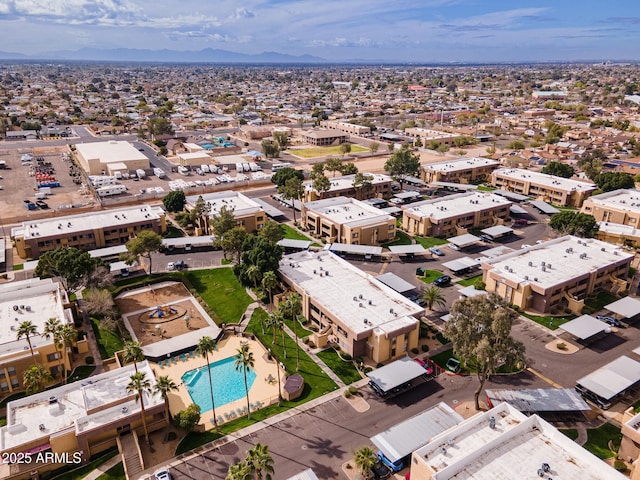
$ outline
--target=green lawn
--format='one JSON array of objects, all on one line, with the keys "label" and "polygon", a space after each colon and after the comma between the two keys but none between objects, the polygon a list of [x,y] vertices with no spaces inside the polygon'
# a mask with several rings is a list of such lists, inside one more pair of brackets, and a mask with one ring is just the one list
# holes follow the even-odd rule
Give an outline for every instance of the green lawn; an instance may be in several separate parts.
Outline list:
[{"label": "green lawn", "polygon": [[106,471],[106,472],[101,475],[97,477],[97,480],[125,480],[126,478],[124,471],[124,467],[122,462],[120,462]]},{"label": "green lawn", "polygon": [[492,191],[496,190],[496,187],[487,186],[483,185],[479,185],[478,187],[478,191]]},{"label": "green lawn", "polygon": [[458,284],[465,287],[473,285],[477,280],[481,280],[482,279],[482,275],[479,275],[472,277],[456,282]]},{"label": "green lawn", "polygon": [[252,300],[237,280],[231,268],[218,268],[216,269],[190,271],[186,273],[186,277],[196,291],[215,313],[217,318],[213,319],[218,323],[237,323]]},{"label": "green lawn", "polygon": [[320,352],[316,355],[347,385],[348,385],[362,379],[362,377],[356,368],[352,361],[344,361],[333,348],[331,348]]},{"label": "green lawn", "polygon": [[305,338],[305,337],[309,336],[312,332],[304,327],[298,322],[296,326],[296,329],[294,331],[294,321],[288,318],[285,318],[285,322],[287,326],[291,331],[296,333],[299,339]]},{"label": "green lawn", "polygon": [[[52,480],[80,480],[90,473],[92,471],[119,453],[116,449],[111,449],[106,452],[100,454],[100,457],[85,465],[79,468],[69,471],[69,467],[64,467],[57,471],[66,470],[66,472],[56,476],[49,476],[48,478]],[[47,473],[46,473],[39,478],[47,478]],[[51,473],[55,474],[55,471]]]},{"label": "green lawn", "polygon": [[[603,459],[614,457],[620,446],[622,437],[621,430],[613,425],[606,423],[597,428],[587,430],[588,439],[584,446],[584,448],[600,458]],[[608,445],[611,440],[615,451],[611,451]]]},{"label": "green lawn", "polygon": [[415,236],[415,241],[425,248],[429,248],[435,246],[443,245],[448,243],[446,240],[434,237],[427,237]]},{"label": "green lawn", "polygon": [[24,269],[24,264],[14,264],[13,267],[13,271],[19,271]]},{"label": "green lawn", "polygon": [[184,237],[185,235],[183,231],[176,227],[172,225],[168,225],[167,228],[166,232],[163,236],[163,238],[175,238]]},{"label": "green lawn", "polygon": [[312,239],[302,234],[292,227],[286,224],[280,224],[284,232],[284,238],[289,239],[295,240],[312,241]]},{"label": "green lawn", "polygon": [[595,295],[587,297],[585,301],[585,306],[583,309],[583,314],[591,314],[602,310],[604,306],[616,301],[618,298],[614,295],[608,292],[604,291],[598,291]]},{"label": "green lawn", "polygon": [[424,282],[429,284],[436,280],[436,279],[444,274],[440,271],[436,270],[425,270],[425,273],[423,277],[418,277],[420,280]]},{"label": "green lawn", "polygon": [[407,245],[411,245],[412,241],[410,237],[405,233],[396,229],[396,235],[395,239],[391,242],[385,243],[382,244],[382,247],[387,248],[390,246]]},{"label": "green lawn", "polygon": [[560,316],[560,317],[548,315],[540,316],[530,314],[522,312],[519,312],[519,314],[534,321],[539,324],[553,330],[557,329],[561,325],[567,322],[576,318],[576,315],[571,314],[566,316]]},{"label": "green lawn", "polygon": [[[334,156],[338,156],[342,157],[342,153],[339,146],[332,146],[328,147],[319,147],[299,149],[291,150],[287,150],[287,152],[295,156],[306,158],[312,158],[326,156],[330,155]],[[363,152],[368,151],[368,149],[355,144],[351,144],[351,153]]]},{"label": "green lawn", "polygon": [[68,377],[68,381],[69,383],[87,378],[95,371],[95,365],[82,365],[84,366],[79,366],[74,369]]},{"label": "green lawn", "polygon": [[116,330],[112,330],[104,326],[102,326],[99,319],[91,316],[91,323],[98,346],[100,354],[103,360],[113,357],[116,351],[122,350],[124,346],[124,340]]},{"label": "green lawn", "polygon": [[577,429],[559,429],[559,431],[569,438],[575,441],[578,437],[578,433]]}]

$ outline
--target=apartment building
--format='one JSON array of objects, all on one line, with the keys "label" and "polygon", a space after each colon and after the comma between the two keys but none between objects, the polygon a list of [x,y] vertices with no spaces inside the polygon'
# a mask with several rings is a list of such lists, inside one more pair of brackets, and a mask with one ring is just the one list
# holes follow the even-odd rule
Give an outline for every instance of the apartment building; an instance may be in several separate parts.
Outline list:
[{"label": "apartment building", "polygon": [[522,310],[533,310],[544,313],[562,313],[566,308],[575,313],[581,313],[585,297],[597,290],[620,291],[626,289],[629,268],[634,255],[604,242],[594,239],[583,239],[572,236],[565,236],[490,259],[482,263],[483,277],[488,292],[495,292],[508,303],[516,306]]},{"label": "apartment building", "polygon": [[585,199],[598,188],[594,184],[522,169],[501,168],[494,171],[491,177],[492,185],[501,189],[525,195],[560,206],[580,207]]},{"label": "apartment building", "polygon": [[470,158],[463,158],[442,162],[423,164],[421,167],[421,179],[426,183],[438,182],[461,183],[472,183],[476,181],[483,181],[489,179],[492,172],[500,166],[500,161],[484,158],[472,157]]},{"label": "apartment building", "polygon": [[[60,284],[50,279],[34,279],[8,283],[0,285],[0,311],[4,312],[0,319],[0,396],[24,390],[23,381],[24,372],[36,363],[44,365],[54,377],[62,373],[63,369],[70,370],[71,366],[68,349],[57,349],[52,338],[47,338],[41,335],[48,319],[55,318],[62,324],[73,324],[73,319],[67,294]],[[30,337],[33,356],[25,338],[17,340],[17,330],[23,321],[31,321],[39,333]],[[78,350],[87,351],[86,339],[77,345]]]},{"label": "apartment building", "polygon": [[625,244],[631,246],[640,245],[640,207],[640,191],[629,189],[620,189],[589,197],[583,204],[581,212],[594,216],[599,226],[597,238],[610,243]]},{"label": "apartment building", "polygon": [[[14,464],[3,463],[0,467],[0,478],[36,478],[43,473],[69,464],[88,460],[91,456],[116,446],[117,438],[128,432],[135,432],[132,448],[139,449],[138,437],[143,435],[141,408],[135,392],[128,391],[127,386],[135,372],[133,364],[93,376],[88,380],[72,383],[10,402],[7,406],[7,424],[0,428],[0,454],[21,453],[31,454],[32,463]],[[138,372],[144,374],[151,388],[142,392],[147,428],[151,432],[166,426],[164,402],[161,395],[154,392],[155,379],[151,366],[145,361],[138,363]],[[36,462],[39,452],[49,452],[63,459],[67,456],[69,462]]]},{"label": "apartment building", "polygon": [[451,146],[454,144],[455,139],[460,138],[461,134],[455,134],[442,131],[434,130],[418,127],[414,127],[405,129],[405,133],[413,137],[420,137],[423,144],[426,145],[430,142],[433,141]]},{"label": "apartment building", "polygon": [[419,323],[417,316],[423,312],[423,308],[410,301],[398,293],[329,251],[314,252],[304,251],[282,257],[279,273],[286,284],[302,296],[302,314],[319,328],[312,341],[320,347],[328,342],[337,342],[343,350],[354,357],[367,356],[377,363],[402,357],[418,345]]},{"label": "apartment building", "polygon": [[307,131],[301,133],[303,143],[315,146],[324,146],[339,145],[348,141],[349,135],[338,130],[322,129],[316,129]]},{"label": "apartment building", "polygon": [[36,259],[45,252],[61,247],[73,247],[85,250],[91,250],[124,244],[142,230],[152,230],[159,234],[166,233],[166,220],[164,210],[160,207],[152,207],[148,205],[141,205],[105,211],[91,212],[75,215],[40,219],[23,222],[20,226],[12,228],[11,236],[19,256],[23,258]]},{"label": "apartment building", "polygon": [[413,235],[447,237],[461,234],[472,228],[484,228],[499,224],[509,216],[509,209],[512,203],[503,197],[493,194],[473,191],[432,199],[410,204],[403,209],[402,225],[404,230]]},{"label": "apartment building", "polygon": [[113,175],[117,172],[126,172],[141,169],[148,170],[150,166],[149,160],[145,153],[138,151],[130,142],[111,140],[106,142],[84,143],[80,143],[76,144],[76,157],[81,167],[90,175],[100,175],[102,174]]},{"label": "apartment building", "polygon": [[[262,228],[266,221],[266,214],[262,206],[253,200],[238,192],[228,190],[201,195],[203,199],[208,205],[211,218],[219,214],[220,210],[224,207],[228,210],[233,210],[234,217],[238,225],[244,227],[249,234]],[[189,210],[193,209],[200,195],[193,195],[186,197],[186,209]]]},{"label": "apartment building", "polygon": [[317,192],[313,187],[313,182],[309,181],[305,182],[304,202],[310,202],[315,200],[341,196],[355,198],[359,200],[364,200],[372,198],[387,198],[391,196],[392,192],[391,188],[393,180],[390,176],[382,174],[375,174],[363,173],[371,177],[371,187],[355,189],[354,185],[355,175],[347,175],[335,177],[330,177],[331,186],[329,190],[324,192]]},{"label": "apartment building", "polygon": [[359,125],[346,122],[334,121],[321,121],[321,127],[331,130],[336,130],[352,135],[360,135],[367,134],[371,132],[371,128],[367,126]]},{"label": "apartment building", "polygon": [[342,196],[304,203],[302,207],[302,224],[315,235],[322,237],[328,242],[333,242],[357,245],[377,245],[394,239],[396,232],[396,225],[395,218],[364,202]]}]

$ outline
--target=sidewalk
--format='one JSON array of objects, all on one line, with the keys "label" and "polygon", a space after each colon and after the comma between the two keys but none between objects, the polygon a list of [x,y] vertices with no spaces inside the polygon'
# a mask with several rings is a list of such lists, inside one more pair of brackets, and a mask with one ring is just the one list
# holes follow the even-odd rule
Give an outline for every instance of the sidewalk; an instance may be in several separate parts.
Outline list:
[{"label": "sidewalk", "polygon": [[103,474],[108,470],[116,465],[122,461],[121,455],[118,453],[112,458],[92,471],[81,480],[96,480],[99,476]]}]

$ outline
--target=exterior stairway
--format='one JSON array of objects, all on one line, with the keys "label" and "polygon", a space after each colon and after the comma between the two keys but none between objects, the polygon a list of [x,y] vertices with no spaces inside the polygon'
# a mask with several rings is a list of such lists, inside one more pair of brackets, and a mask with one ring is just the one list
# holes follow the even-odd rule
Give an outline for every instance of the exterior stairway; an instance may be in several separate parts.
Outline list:
[{"label": "exterior stairway", "polygon": [[137,436],[134,431],[130,434],[122,436],[117,438],[117,443],[124,467],[125,474],[127,479],[132,478],[136,478],[144,469],[144,465]]}]

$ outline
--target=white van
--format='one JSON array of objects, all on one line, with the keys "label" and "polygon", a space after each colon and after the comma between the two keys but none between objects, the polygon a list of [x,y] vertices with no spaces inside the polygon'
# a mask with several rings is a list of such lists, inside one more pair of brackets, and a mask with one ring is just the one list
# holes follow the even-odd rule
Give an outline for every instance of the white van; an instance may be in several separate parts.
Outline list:
[{"label": "white van", "polygon": [[206,174],[209,173],[210,173],[209,165],[205,164],[202,164],[200,168],[202,172]]},{"label": "white van", "polygon": [[179,166],[178,169],[178,173],[182,175],[187,176],[189,175],[189,171],[188,167],[184,166]]},{"label": "white van", "polygon": [[236,166],[236,170],[237,172],[242,173],[244,170],[243,164],[241,163],[236,163],[235,166]]},{"label": "white van", "polygon": [[287,162],[283,162],[285,163],[272,164],[272,172],[275,172],[284,168],[287,168],[292,167],[292,164]]},{"label": "white van", "polygon": [[153,173],[156,177],[160,178],[164,178],[166,175],[163,169],[157,167],[153,169]]},{"label": "white van", "polygon": [[144,169],[137,169],[136,172],[136,176],[140,179],[141,179],[146,177],[146,173]]}]

